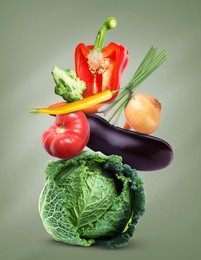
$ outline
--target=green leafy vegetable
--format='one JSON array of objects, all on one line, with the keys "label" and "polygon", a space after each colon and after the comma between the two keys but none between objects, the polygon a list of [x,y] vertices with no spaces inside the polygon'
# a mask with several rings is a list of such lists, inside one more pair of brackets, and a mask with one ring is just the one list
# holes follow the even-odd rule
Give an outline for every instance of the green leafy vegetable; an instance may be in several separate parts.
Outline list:
[{"label": "green leafy vegetable", "polygon": [[86,151],[69,160],[61,160],[49,163],[46,169],[46,183],[40,196],[39,205],[39,212],[45,228],[53,237],[56,240],[75,245],[90,246],[91,244],[98,243],[110,248],[114,248],[122,246],[128,243],[134,232],[136,224],[144,212],[145,201],[145,197],[142,180],[134,169],[127,165],[122,164],[122,158],[116,155],[106,156],[99,152],[88,152]]},{"label": "green leafy vegetable", "polygon": [[63,97],[63,99],[67,101],[68,102],[72,102],[78,100],[82,98],[82,94],[86,88],[86,86],[85,82],[80,80],[76,75],[75,71],[71,70],[63,70],[55,66],[52,72],[53,77],[56,84],[55,91],[55,93]]}]

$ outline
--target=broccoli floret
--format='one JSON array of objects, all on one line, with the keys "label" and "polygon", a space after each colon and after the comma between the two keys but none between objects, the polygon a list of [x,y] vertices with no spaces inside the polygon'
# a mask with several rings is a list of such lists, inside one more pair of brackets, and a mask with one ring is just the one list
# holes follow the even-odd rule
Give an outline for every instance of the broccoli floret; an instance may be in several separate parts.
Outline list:
[{"label": "broccoli floret", "polygon": [[55,89],[55,93],[63,97],[63,99],[67,101],[68,102],[72,102],[81,99],[83,93],[86,88],[86,86],[85,82],[79,79],[76,75],[75,71],[69,69],[67,70],[63,70],[55,66],[52,72],[53,77],[56,84]]}]

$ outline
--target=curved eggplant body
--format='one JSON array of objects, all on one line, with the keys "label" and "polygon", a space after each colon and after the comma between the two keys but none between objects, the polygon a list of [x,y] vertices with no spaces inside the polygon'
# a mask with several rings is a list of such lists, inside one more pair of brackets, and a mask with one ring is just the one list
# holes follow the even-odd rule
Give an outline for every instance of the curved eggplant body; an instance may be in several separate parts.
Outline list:
[{"label": "curved eggplant body", "polygon": [[99,116],[95,115],[87,115],[90,126],[90,138],[87,146],[91,149],[95,151],[99,151],[107,155],[116,154],[123,158],[123,162],[129,165],[133,168],[137,170],[144,171],[152,171],[161,169],[167,167],[171,162],[173,158],[173,151],[170,145],[165,141],[156,137],[150,135],[142,134],[133,131],[127,130],[111,125],[104,119]]}]

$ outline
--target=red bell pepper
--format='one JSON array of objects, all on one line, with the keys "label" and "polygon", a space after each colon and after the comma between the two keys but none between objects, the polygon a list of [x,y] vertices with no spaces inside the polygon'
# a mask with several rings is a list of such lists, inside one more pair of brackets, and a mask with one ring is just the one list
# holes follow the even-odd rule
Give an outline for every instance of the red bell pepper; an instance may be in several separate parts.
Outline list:
[{"label": "red bell pepper", "polygon": [[[122,74],[128,63],[129,55],[127,49],[123,45],[112,42],[105,47],[103,45],[106,34],[107,31],[116,27],[116,19],[113,17],[109,17],[105,22],[98,32],[94,45],[90,45],[86,46],[85,44],[81,43],[76,47],[75,52],[75,67],[77,76],[82,80],[86,82],[87,87],[83,94],[83,97],[87,97],[109,89],[110,90],[118,90],[120,87],[120,83]],[[109,101],[110,101],[116,98],[119,92],[117,91]]]}]

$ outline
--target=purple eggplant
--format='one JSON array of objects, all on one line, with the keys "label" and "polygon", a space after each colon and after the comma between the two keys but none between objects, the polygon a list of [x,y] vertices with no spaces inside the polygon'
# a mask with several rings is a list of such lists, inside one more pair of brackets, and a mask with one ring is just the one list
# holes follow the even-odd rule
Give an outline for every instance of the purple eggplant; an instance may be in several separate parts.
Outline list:
[{"label": "purple eggplant", "polygon": [[137,170],[144,171],[152,171],[161,169],[167,167],[171,162],[173,158],[173,151],[171,146],[165,141],[156,137],[150,135],[138,133],[134,131],[128,130],[123,129],[119,127],[116,127],[110,124],[103,118],[97,115],[87,115],[90,126],[90,138],[87,146],[91,149],[95,151],[99,151],[107,155],[116,154],[122,157],[124,163],[129,165],[133,168]]}]

